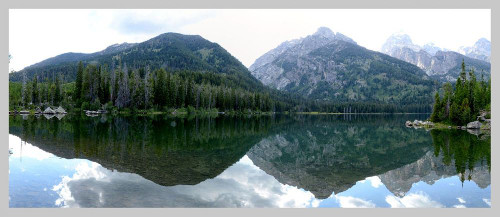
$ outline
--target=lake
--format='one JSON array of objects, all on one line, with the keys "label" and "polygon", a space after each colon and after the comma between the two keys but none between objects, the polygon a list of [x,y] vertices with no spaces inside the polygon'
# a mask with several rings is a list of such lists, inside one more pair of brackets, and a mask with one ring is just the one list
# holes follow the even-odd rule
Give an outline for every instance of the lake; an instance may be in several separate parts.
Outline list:
[{"label": "lake", "polygon": [[429,115],[281,115],[256,117],[172,118],[158,115],[152,117],[130,116],[68,116],[61,117],[9,116],[9,207],[458,207],[491,207],[491,139],[487,136],[477,136],[462,130],[431,130],[408,128],[404,126],[405,120],[426,119]]}]

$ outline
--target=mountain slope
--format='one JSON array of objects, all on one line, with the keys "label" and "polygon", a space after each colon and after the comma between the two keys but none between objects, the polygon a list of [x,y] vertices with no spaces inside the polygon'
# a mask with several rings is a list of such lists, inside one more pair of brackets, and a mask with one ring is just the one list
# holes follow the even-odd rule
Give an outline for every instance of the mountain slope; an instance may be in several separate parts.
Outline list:
[{"label": "mountain slope", "polygon": [[491,50],[491,42],[484,38],[480,38],[474,45],[470,47],[461,47],[459,51],[462,54],[472,58],[478,59],[483,61],[490,62]]},{"label": "mountain slope", "polygon": [[[423,47],[413,44],[409,36],[395,34],[388,38],[381,49],[382,52],[396,58],[414,64],[423,70],[434,79],[442,82],[451,81],[455,81],[461,70],[460,66],[463,60],[469,66],[474,68],[476,72],[476,76],[480,77],[483,72],[486,77],[489,77],[491,68],[490,63],[481,60],[481,58],[477,59],[472,53],[472,49],[469,50],[470,54],[466,56],[454,51],[448,51],[431,44],[427,44]],[[479,52],[480,48],[475,51]]]},{"label": "mountain slope", "polygon": [[432,101],[431,93],[437,88],[437,84],[433,81],[421,70],[416,66],[380,53],[363,48],[347,37],[323,27],[314,34],[304,38],[284,43],[260,57],[250,68],[252,74],[266,85],[281,90],[306,96],[310,99],[343,102],[376,102],[409,104],[414,103],[427,103]]},{"label": "mountain slope", "polygon": [[75,80],[76,76],[76,70],[78,61],[82,61],[86,64],[90,63],[99,64],[106,64],[112,68],[116,67],[120,64],[125,64],[130,68],[149,67],[153,69],[158,68],[164,68],[172,71],[183,70],[220,73],[237,77],[240,81],[242,88],[247,89],[261,89],[262,85],[258,80],[253,77],[245,66],[219,45],[211,42],[197,35],[184,35],[176,33],[165,33],[144,42],[136,44],[129,44],[113,45],[102,51],[90,54],[72,53],[67,53],[46,60],[9,75],[11,81],[22,81],[22,73],[26,73],[28,79],[38,76],[40,81],[46,78],[51,79],[55,73],[59,73],[64,77],[64,81],[69,82]]}]

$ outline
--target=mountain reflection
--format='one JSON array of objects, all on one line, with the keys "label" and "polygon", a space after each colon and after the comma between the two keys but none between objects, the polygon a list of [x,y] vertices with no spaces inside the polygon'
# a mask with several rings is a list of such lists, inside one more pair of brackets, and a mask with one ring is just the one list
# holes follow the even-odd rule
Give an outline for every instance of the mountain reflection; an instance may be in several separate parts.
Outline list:
[{"label": "mountain reflection", "polygon": [[269,130],[271,122],[275,120],[268,117],[234,119],[226,118],[210,119],[168,119],[161,117],[152,118],[142,117],[103,117],[98,118],[82,117],[66,118],[62,120],[54,119],[37,119],[33,117],[28,120],[23,120],[17,117],[10,117],[10,133],[46,151],[63,158],[84,158],[98,163],[106,168],[125,172],[134,173],[161,185],[168,186],[183,184],[188,185],[193,185],[216,176],[243,157],[248,150],[262,138]]},{"label": "mountain reflection", "polygon": [[[447,177],[459,176],[461,182],[472,181],[483,190],[491,185],[491,138],[480,138],[465,131],[453,130],[417,130],[404,127],[404,121],[410,119],[425,119],[414,115],[409,117],[403,115],[357,116],[306,115],[241,118],[230,118],[226,117],[181,119],[160,116],[150,117],[83,117],[67,116],[60,120],[31,117],[9,117],[10,133],[48,153],[67,159],[82,158],[90,161],[78,165],[72,175],[64,177],[53,189],[59,196],[57,205],[73,207],[316,207],[323,201],[335,199],[340,207],[374,207],[380,205],[375,202],[341,194],[369,179],[374,189],[384,185],[390,194],[384,201],[391,206],[397,207],[414,205],[407,200],[426,201],[434,203],[428,195],[411,191],[416,183],[424,182],[430,185]],[[17,148],[12,156],[19,156]]]}]

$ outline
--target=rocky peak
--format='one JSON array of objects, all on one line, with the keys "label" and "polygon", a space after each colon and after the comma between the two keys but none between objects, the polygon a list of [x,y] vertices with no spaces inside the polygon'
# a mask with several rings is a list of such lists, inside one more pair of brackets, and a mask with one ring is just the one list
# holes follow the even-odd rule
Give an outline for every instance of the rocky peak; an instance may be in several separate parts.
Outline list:
[{"label": "rocky peak", "polygon": [[[255,72],[259,68],[271,63],[277,58],[281,55],[296,56],[294,57],[301,56],[308,54],[311,51],[318,48],[339,40],[349,42],[355,44],[357,43],[354,40],[340,33],[335,33],[330,29],[326,27],[319,27],[317,31],[313,34],[302,38],[286,41],[280,44],[280,45],[264,54],[264,55],[258,58],[249,68],[250,72]],[[260,80],[266,85],[268,81],[261,78],[264,75],[254,74],[254,76]]]},{"label": "rocky peak", "polygon": [[327,27],[319,27],[317,31],[312,35],[315,36],[320,36],[328,38],[332,38],[332,40],[335,36],[335,33],[330,29]]},{"label": "rocky peak", "polygon": [[382,52],[387,54],[391,53],[394,49],[400,49],[406,47],[411,49],[417,52],[421,50],[420,46],[413,44],[413,43],[409,35],[400,33],[397,33],[390,36],[383,45],[381,49]]},{"label": "rocky peak", "polygon": [[480,38],[473,46],[469,47],[463,47],[465,46],[460,47],[458,52],[469,57],[481,60],[488,62],[490,62],[491,50],[491,42],[485,38]]},{"label": "rocky peak", "polygon": [[423,46],[422,50],[423,50],[432,55],[435,55],[437,51],[441,51],[445,50],[437,46],[434,43],[430,42],[432,43],[428,43]]},{"label": "rocky peak", "polygon": [[485,38],[482,38],[478,40],[474,45],[475,48],[482,48],[486,50],[491,51],[491,42]]}]

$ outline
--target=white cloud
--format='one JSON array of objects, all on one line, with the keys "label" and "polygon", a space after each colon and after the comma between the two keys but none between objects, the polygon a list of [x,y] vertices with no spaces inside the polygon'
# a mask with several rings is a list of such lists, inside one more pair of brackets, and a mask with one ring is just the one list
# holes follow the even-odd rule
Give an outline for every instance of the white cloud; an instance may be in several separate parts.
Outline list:
[{"label": "white cloud", "polygon": [[463,199],[464,198],[458,197],[457,200],[460,201],[458,202],[463,204],[467,202]]},{"label": "white cloud", "polygon": [[468,208],[466,206],[462,204],[457,204],[459,205],[455,205],[452,207],[457,208]]},{"label": "white cloud", "polygon": [[418,192],[420,193],[412,193],[407,195],[402,198],[399,198],[392,195],[388,195],[386,198],[386,202],[393,208],[439,208],[444,207],[443,205],[436,201],[431,200],[428,195],[427,195],[422,192]]},{"label": "white cloud", "polygon": [[[75,167],[75,172],[72,177],[67,176],[63,176],[61,182],[53,187],[52,190],[56,192],[60,197],[55,201],[55,205],[63,207],[79,207],[79,204],[75,202],[75,199],[72,194],[69,184],[71,181],[89,179],[93,179],[97,181],[103,181],[108,182],[111,180],[105,178],[109,177],[105,174],[109,171],[102,167],[98,164],[94,162],[86,163],[88,162],[82,162]],[[102,202],[102,191],[99,198]]]},{"label": "white cloud", "polygon": [[[126,42],[142,42],[161,33],[171,31],[186,34],[197,34],[221,45],[248,67],[259,57],[285,40],[303,37],[313,33],[319,26],[327,26],[336,32],[340,32],[352,38],[361,45],[373,50],[378,50],[387,38],[395,32],[403,31],[411,36],[414,42],[421,45],[433,41],[436,45],[450,49],[455,49],[461,46],[469,46],[482,37],[490,39],[491,29],[490,10],[426,10],[408,9],[402,10],[306,9],[302,10],[266,9],[259,10],[241,9],[219,10],[72,10],[10,9],[9,14],[9,52],[14,56],[9,67],[18,70],[30,65],[65,52],[96,52],[112,44]],[[462,34],[465,29],[468,34]]]},{"label": "white cloud", "polygon": [[[30,158],[35,159],[41,161],[52,157],[56,157],[53,154],[46,152],[39,148],[23,141],[18,137],[13,135],[9,134],[9,149],[10,149],[12,153],[9,158],[10,159],[23,158]],[[22,171],[24,171],[24,168],[22,168]]]},{"label": "white cloud", "polygon": [[350,196],[336,196],[336,198],[339,203],[340,207],[345,208],[374,208],[375,206],[375,204],[370,201],[362,200],[364,199],[357,198]]},{"label": "white cloud", "polygon": [[491,207],[491,200],[486,198],[483,198],[483,202],[484,202],[489,206]]},{"label": "white cloud", "polygon": [[[108,170],[96,163],[82,163],[77,166],[75,172],[71,177],[67,176],[63,177],[61,182],[52,188],[60,196],[55,205],[66,207],[189,207],[317,207],[321,201],[315,198],[311,192],[291,186],[281,184],[273,177],[256,167],[249,158],[245,156],[237,163],[231,166],[218,176],[212,179],[208,179],[196,185],[161,186],[143,178],[139,175]],[[134,189],[134,193],[130,193],[130,189]]]},{"label": "white cloud", "polygon": [[365,181],[370,181],[370,185],[371,183],[372,187],[377,188],[383,185],[382,181],[381,180],[378,176],[371,176],[373,177],[368,177],[364,180],[358,182],[363,183],[367,182]]}]

